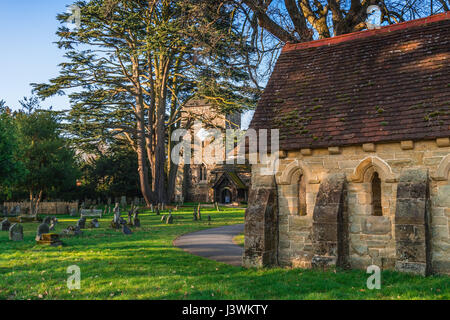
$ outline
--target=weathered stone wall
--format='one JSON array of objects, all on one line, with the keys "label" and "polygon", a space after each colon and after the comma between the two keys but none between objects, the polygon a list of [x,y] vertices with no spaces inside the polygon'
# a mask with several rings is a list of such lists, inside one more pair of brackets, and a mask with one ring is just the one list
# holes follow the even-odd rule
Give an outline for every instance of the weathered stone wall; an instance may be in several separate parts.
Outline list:
[{"label": "weathered stone wall", "polygon": [[[58,215],[69,214],[72,209],[78,210],[78,201],[74,202],[40,202],[38,210],[38,214],[49,214]],[[20,214],[29,214],[30,202],[23,201],[25,202],[5,202],[4,205],[7,209],[9,213],[14,207],[19,206],[21,210]]]},{"label": "weathered stone wall", "polygon": [[[346,199],[344,204],[348,213],[348,265],[353,268],[363,268],[374,263],[383,268],[395,268],[397,257],[396,227],[397,192],[400,178],[405,171],[412,169],[418,169],[428,173],[429,202],[430,210],[429,222],[430,226],[430,252],[431,268],[433,272],[450,273],[450,240],[449,235],[450,219],[450,143],[449,139],[439,139],[431,141],[366,144],[361,146],[333,147],[326,149],[304,149],[297,151],[281,152],[284,156],[280,161],[279,169],[276,175],[279,209],[278,216],[279,230],[278,263],[283,266],[309,267],[314,254],[313,237],[313,216],[317,196],[322,182],[331,174],[344,173],[346,178]],[[382,216],[373,216],[371,178],[376,171],[381,179],[381,196]],[[306,180],[306,216],[299,215],[298,202],[298,181],[300,176]],[[268,177],[258,175],[257,165],[252,167],[252,183],[257,185],[264,184]]]}]

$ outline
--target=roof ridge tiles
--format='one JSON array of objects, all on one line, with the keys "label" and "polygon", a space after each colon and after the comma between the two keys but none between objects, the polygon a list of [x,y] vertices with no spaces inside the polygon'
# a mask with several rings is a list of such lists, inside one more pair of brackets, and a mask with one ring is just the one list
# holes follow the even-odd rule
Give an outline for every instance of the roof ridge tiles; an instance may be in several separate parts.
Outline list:
[{"label": "roof ridge tiles", "polygon": [[442,13],[418,19],[403,22],[391,25],[381,27],[377,29],[367,30],[350,33],[323,39],[315,40],[307,42],[295,43],[286,43],[282,50],[284,52],[309,48],[319,47],[327,45],[337,44],[353,40],[367,38],[376,35],[383,34],[391,32],[405,29],[413,27],[420,26],[431,23],[450,19],[450,11]]}]

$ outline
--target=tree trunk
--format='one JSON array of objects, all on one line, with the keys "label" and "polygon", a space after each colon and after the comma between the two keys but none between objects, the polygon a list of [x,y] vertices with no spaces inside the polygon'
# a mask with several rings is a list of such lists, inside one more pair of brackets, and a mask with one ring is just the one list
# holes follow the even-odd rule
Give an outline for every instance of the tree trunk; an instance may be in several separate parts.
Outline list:
[{"label": "tree trunk", "polygon": [[166,161],[165,144],[165,101],[162,97],[158,97],[156,105],[156,129],[155,136],[156,140],[155,153],[155,191],[158,204],[159,203],[167,203],[167,196],[165,180],[165,165]]},{"label": "tree trunk", "polygon": [[145,128],[144,115],[144,111],[141,102],[142,96],[137,97],[138,102],[136,107],[137,133],[137,148],[138,166],[138,170],[140,182],[140,186],[142,194],[147,206],[150,207],[151,203],[151,193],[149,181],[148,176],[148,172],[146,152]]}]

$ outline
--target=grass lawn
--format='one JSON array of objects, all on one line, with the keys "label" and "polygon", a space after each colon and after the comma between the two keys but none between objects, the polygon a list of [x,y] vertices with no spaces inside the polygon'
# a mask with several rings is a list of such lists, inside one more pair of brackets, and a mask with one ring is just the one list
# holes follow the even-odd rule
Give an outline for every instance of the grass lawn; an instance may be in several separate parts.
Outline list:
[{"label": "grass lawn", "polygon": [[238,235],[233,238],[233,242],[237,245],[242,246],[240,247],[244,247],[244,234],[239,234],[241,235]]},{"label": "grass lawn", "polygon": [[[191,255],[174,247],[171,242],[179,235],[206,228],[243,222],[244,211],[228,208],[218,213],[213,209],[202,209],[203,221],[192,221],[192,207],[174,213],[175,218],[173,226],[161,223],[161,218],[148,212],[141,215],[142,228],[127,236],[109,228],[110,216],[100,220],[102,229],[84,230],[83,236],[63,239],[65,246],[59,247],[37,246],[34,239],[38,223],[23,224],[25,231],[25,242],[12,242],[8,240],[8,232],[0,232],[0,299],[449,299],[450,276],[434,276],[426,278],[386,271],[382,273],[382,290],[368,290],[366,286],[367,274],[363,271],[322,272],[314,270],[288,269],[246,269],[227,265]],[[69,291],[66,285],[68,275],[65,270],[72,265],[78,265],[81,269],[81,289]],[[62,216],[56,232],[77,221],[73,217]],[[206,220],[209,213],[213,220],[210,226]]]}]

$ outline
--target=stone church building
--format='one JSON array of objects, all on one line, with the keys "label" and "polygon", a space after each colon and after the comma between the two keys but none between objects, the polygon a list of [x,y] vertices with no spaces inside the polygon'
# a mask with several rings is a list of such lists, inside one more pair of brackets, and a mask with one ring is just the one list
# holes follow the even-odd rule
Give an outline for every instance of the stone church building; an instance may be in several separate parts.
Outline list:
[{"label": "stone church building", "polygon": [[260,165],[252,165],[252,180],[245,220],[245,247],[243,261],[245,266],[283,266],[309,268],[334,266],[361,269],[374,264],[383,269],[391,269],[425,275],[432,273],[450,273],[450,28],[450,12],[427,18],[311,42],[285,45],[257,108],[250,127],[254,129],[280,129],[279,169],[273,177],[260,175]]},{"label": "stone church building", "polygon": [[[177,175],[176,184],[175,201],[198,202],[217,202],[223,204],[239,204],[247,201],[248,197],[248,190],[250,182],[250,168],[248,165],[234,164],[203,164],[183,164],[179,166]],[[225,115],[221,113],[213,106],[204,101],[198,100],[194,100],[187,104],[182,110],[181,119],[183,128],[200,131],[201,129],[216,128],[222,131],[226,129],[240,129],[241,125],[241,113]],[[196,121],[200,124],[201,128],[196,128],[194,124]]]}]

